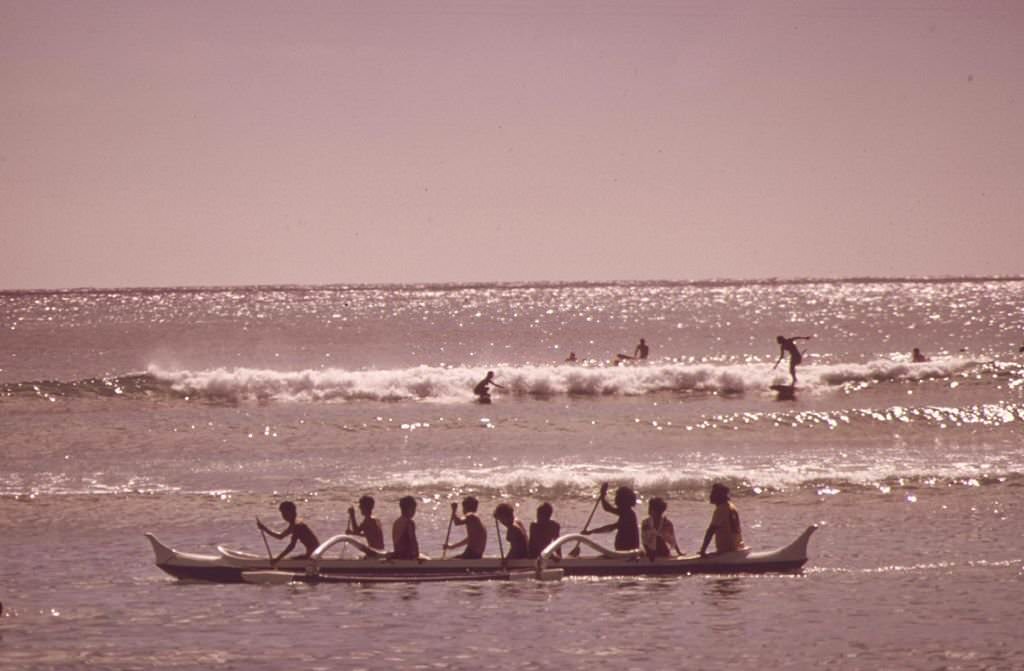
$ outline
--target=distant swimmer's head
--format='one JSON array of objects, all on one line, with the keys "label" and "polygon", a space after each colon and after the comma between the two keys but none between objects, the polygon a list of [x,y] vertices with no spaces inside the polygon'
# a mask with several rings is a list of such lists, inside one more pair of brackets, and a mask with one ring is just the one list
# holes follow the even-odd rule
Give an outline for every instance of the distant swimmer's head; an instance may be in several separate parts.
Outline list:
[{"label": "distant swimmer's head", "polygon": [[622,486],[616,490],[615,497],[615,502],[618,507],[632,508],[636,505],[637,497],[635,492],[630,487]]},{"label": "distant swimmer's head", "polygon": [[718,505],[730,501],[730,491],[728,487],[719,483],[712,484],[709,500],[712,504]]}]

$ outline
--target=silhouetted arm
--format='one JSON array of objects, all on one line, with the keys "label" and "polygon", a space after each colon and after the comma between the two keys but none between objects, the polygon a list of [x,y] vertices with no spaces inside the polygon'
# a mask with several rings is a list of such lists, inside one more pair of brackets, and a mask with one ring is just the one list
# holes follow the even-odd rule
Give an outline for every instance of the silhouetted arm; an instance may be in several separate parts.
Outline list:
[{"label": "silhouetted arm", "polygon": [[275,538],[279,540],[284,538],[291,533],[292,529],[291,525],[281,532],[276,532],[269,528],[265,526],[261,521],[257,523],[259,529]]},{"label": "silhouetted arm", "polygon": [[619,523],[615,522],[610,524],[593,529],[585,530],[580,533],[587,535],[598,533],[606,533],[617,529]]},{"label": "silhouetted arm", "polygon": [[714,536],[715,530],[715,525],[709,525],[704,537],[699,553],[700,556],[704,556],[706,554],[706,550],[711,540]]},{"label": "silhouetted arm", "polygon": [[271,563],[275,565],[280,561],[294,549],[297,543],[297,537],[293,535],[290,542],[287,546]]}]

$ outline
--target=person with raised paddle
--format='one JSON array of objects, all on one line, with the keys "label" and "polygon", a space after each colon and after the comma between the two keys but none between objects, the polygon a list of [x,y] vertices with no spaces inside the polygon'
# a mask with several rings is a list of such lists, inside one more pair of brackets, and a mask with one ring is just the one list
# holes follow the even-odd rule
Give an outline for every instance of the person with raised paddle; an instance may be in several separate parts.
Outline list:
[{"label": "person with raised paddle", "polygon": [[620,486],[615,492],[615,506],[607,502],[606,495],[609,486],[607,482],[602,484],[600,492],[599,503],[604,510],[618,517],[617,521],[595,529],[589,530],[585,529],[581,533],[585,535],[615,531],[614,549],[618,551],[637,550],[640,546],[637,518],[633,509],[636,505],[637,497],[633,489],[626,486]]},{"label": "person with raised paddle", "polygon": [[[537,509],[537,520],[530,525],[529,536],[529,546],[528,557],[533,558],[539,557],[544,548],[560,536],[560,524],[552,519],[554,509],[550,503],[544,501]],[[561,548],[555,552],[555,557],[561,558]]]},{"label": "person with raised paddle", "polygon": [[462,500],[463,518],[457,515],[457,504],[453,502],[451,522],[458,526],[466,526],[467,534],[463,540],[450,545],[446,540],[443,550],[450,550],[465,546],[465,550],[457,557],[461,559],[481,559],[486,549],[487,539],[486,528],[477,515],[479,503],[475,497],[467,496]]},{"label": "person with raised paddle", "polygon": [[665,515],[667,504],[663,498],[657,496],[650,499],[648,508],[649,516],[641,522],[641,540],[647,557],[652,560],[659,557],[670,557],[672,548],[679,555],[683,554],[677,543],[672,522]]},{"label": "person with raised paddle", "polygon": [[393,551],[387,557],[391,559],[411,559],[418,560],[420,556],[419,548],[415,525],[413,518],[416,512],[417,504],[416,499],[411,496],[406,496],[399,499],[400,517],[393,523],[392,532]]},{"label": "person with raised paddle", "polygon": [[507,528],[506,536],[509,546],[507,554],[503,553],[503,559],[508,560],[528,558],[529,541],[526,529],[522,522],[516,518],[513,507],[506,503],[501,503],[495,509],[493,514],[495,519]]},{"label": "person with raised paddle", "polygon": [[799,340],[810,340],[812,336],[796,336],[789,338],[780,335],[776,337],[776,341],[780,346],[780,355],[773,368],[775,369],[787,354],[789,355],[789,369],[791,376],[791,386],[795,386],[797,381],[796,372],[796,366],[802,362],[803,354],[798,348],[795,343]]},{"label": "person with raised paddle", "polygon": [[275,558],[270,561],[273,567],[284,558],[301,542],[305,549],[305,553],[293,558],[308,559],[312,553],[320,544],[317,537],[308,525],[297,517],[297,509],[294,503],[290,501],[283,501],[279,506],[279,510],[282,517],[288,524],[287,528],[280,532],[276,532],[267,527],[257,518],[257,526],[262,533],[268,534],[279,540],[290,536],[290,541],[286,548]]},{"label": "person with raised paddle", "polygon": [[[374,497],[365,494],[358,501],[359,508],[363,518],[361,523],[356,521],[354,507],[348,507],[349,525],[349,534],[363,536],[371,549],[381,552],[385,551],[383,530],[380,521],[372,516],[375,503]],[[369,552],[366,556],[373,556]]]},{"label": "person with raised paddle", "polygon": [[730,500],[730,491],[728,487],[719,483],[714,483],[711,488],[709,500],[715,507],[711,521],[705,534],[699,554],[702,557],[706,555],[706,550],[712,538],[715,538],[716,553],[729,552],[746,549],[742,536],[738,512]]}]

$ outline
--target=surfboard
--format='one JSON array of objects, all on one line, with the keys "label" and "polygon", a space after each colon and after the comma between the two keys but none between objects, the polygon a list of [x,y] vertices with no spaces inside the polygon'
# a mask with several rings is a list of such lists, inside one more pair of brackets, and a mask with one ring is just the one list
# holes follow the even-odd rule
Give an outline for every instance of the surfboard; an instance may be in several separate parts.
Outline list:
[{"label": "surfboard", "polygon": [[794,385],[771,385],[769,388],[777,393],[777,400],[795,400],[795,393],[797,389]]}]

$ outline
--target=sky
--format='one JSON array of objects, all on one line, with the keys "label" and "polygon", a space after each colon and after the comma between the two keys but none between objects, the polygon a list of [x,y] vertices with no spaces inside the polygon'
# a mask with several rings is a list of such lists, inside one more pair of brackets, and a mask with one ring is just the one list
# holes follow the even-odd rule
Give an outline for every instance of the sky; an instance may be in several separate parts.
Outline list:
[{"label": "sky", "polygon": [[907,1],[713,2],[650,0],[271,1],[259,0],[0,0],[0,289],[198,285],[742,279],[815,277],[1021,275],[1024,268],[1024,3]]}]

